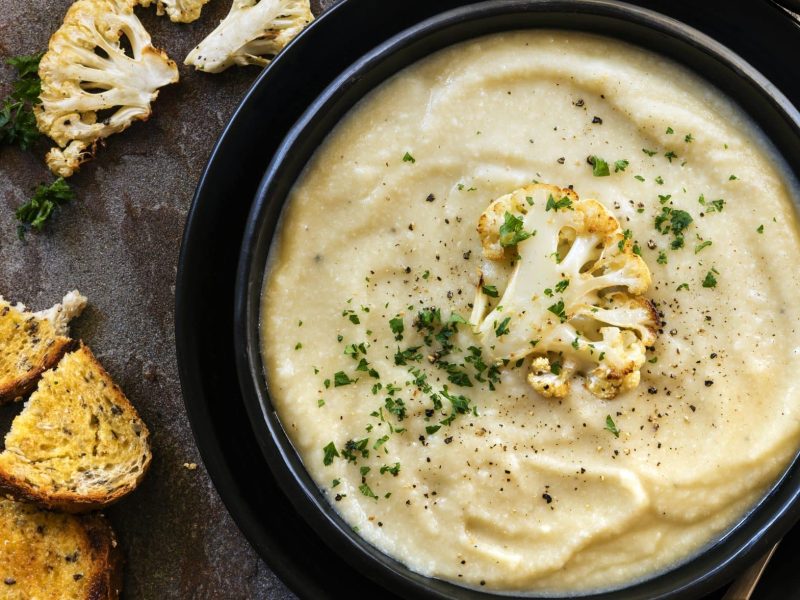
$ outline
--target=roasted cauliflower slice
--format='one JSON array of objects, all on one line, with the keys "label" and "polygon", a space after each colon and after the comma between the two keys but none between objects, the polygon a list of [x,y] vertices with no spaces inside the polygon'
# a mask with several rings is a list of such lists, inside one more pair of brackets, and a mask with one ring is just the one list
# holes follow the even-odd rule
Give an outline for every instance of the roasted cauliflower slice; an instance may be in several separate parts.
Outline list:
[{"label": "roasted cauliflower slice", "polygon": [[233,65],[255,65],[266,66],[272,57],[282,50],[314,18],[311,12],[309,0],[234,0],[230,12],[214,31],[192,50],[185,60],[185,64],[192,65],[198,70],[214,73],[220,72]]},{"label": "roasted cauliflower slice", "polygon": [[[198,19],[201,13],[203,6],[210,0],[156,0],[157,10],[157,15],[162,15],[166,13],[172,22],[181,23],[190,23]],[[141,0],[140,4],[145,7],[149,7],[153,2],[153,0]]]},{"label": "roasted cauliflower slice", "polygon": [[[588,389],[599,398],[613,398],[620,392],[638,385],[647,347],[654,345],[659,319],[651,303],[642,296],[651,283],[649,268],[635,251],[630,232],[623,232],[616,218],[594,199],[580,200],[574,191],[543,184],[532,184],[493,201],[479,218],[478,231],[486,260],[476,294],[471,322],[485,349],[497,361],[515,361],[533,354],[528,381],[537,392],[549,397],[565,397],[573,376],[583,375]],[[506,285],[486,279],[488,273],[498,278],[497,262],[505,263],[512,269]],[[491,311],[487,290],[500,297]]]},{"label": "roasted cauliflower slice", "polygon": [[41,59],[39,70],[42,87],[39,104],[34,108],[38,127],[59,145],[48,153],[45,160],[53,172],[62,177],[70,177],[81,164],[92,157],[97,141],[123,130],[137,120],[145,120],[151,115],[151,104],[157,97],[159,87],[178,81],[177,66],[163,52],[154,48],[149,35],[133,12],[136,0],[77,0],[67,12],[62,25],[51,37],[48,50]]}]

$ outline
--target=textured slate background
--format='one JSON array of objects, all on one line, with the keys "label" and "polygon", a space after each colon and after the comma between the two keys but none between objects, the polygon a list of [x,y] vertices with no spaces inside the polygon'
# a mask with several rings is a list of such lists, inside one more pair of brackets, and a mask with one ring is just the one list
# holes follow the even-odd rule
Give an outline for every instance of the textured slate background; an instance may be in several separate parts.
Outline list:
[{"label": "textured slate background", "polygon": [[[194,188],[214,144],[238,102],[258,73],[258,68],[233,68],[220,75],[199,74],[180,64],[193,46],[215,27],[231,6],[229,0],[211,0],[197,22],[183,26],[155,16],[155,9],[136,10],[157,45],[180,65],[181,82],[163,89],[150,120],[109,139],[106,147],[71,180],[79,199],[61,211],[43,234],[29,235],[25,244],[17,239],[14,209],[28,199],[35,184],[53,180],[42,161],[48,146],[46,141],[29,153],[11,148],[0,148],[0,295],[38,310],[59,301],[65,291],[76,288],[89,297],[89,309],[73,324],[73,334],[89,344],[141,413],[152,432],[154,458],[151,470],[139,491],[108,511],[127,557],[124,597],[131,599],[204,598],[222,599],[255,598],[284,599],[294,597],[252,550],[227,513],[203,467],[185,414],[177,372],[174,337],[174,284],[182,231]],[[7,57],[41,51],[60,23],[72,0],[0,0],[0,93],[5,96],[14,71],[4,63]],[[0,412],[5,424],[21,407],[16,405]],[[337,0],[311,1],[316,14]],[[184,463],[198,463],[197,471],[186,470]]]}]

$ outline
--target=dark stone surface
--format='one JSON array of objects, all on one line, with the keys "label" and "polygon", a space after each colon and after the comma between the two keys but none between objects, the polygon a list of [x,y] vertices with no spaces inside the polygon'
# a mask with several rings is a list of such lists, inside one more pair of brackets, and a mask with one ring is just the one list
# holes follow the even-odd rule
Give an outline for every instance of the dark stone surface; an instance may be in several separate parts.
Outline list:
[{"label": "dark stone surface", "polygon": [[[163,89],[150,120],[113,137],[71,181],[79,199],[59,212],[52,225],[39,235],[29,235],[25,244],[17,240],[14,210],[29,197],[32,186],[53,180],[43,162],[46,141],[28,153],[13,148],[0,148],[0,294],[38,310],[59,301],[65,291],[76,288],[89,297],[90,306],[74,324],[72,333],[86,342],[125,391],[151,429],[154,458],[152,468],[139,490],[108,511],[126,556],[125,598],[285,599],[294,597],[252,550],[227,513],[203,467],[185,414],[177,372],[174,337],[174,284],[182,230],[195,186],[216,140],[241,97],[258,73],[258,68],[233,68],[219,75],[197,73],[181,64],[186,54],[227,13],[230,1],[211,0],[196,23],[183,26],[155,16],[154,9],[136,10],[157,45],[180,65],[181,82]],[[39,52],[59,25],[71,0],[3,0],[0,12],[0,91],[4,96],[14,73],[3,61],[10,56]],[[316,12],[335,2],[312,2]],[[196,471],[185,468],[184,463],[198,463]],[[5,420],[21,406],[6,409]]]}]

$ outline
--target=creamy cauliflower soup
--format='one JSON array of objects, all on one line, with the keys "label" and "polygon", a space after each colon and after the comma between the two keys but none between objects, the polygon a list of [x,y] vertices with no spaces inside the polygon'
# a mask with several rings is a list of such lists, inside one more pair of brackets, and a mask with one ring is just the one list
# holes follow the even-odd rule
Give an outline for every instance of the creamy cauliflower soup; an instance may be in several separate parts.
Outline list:
[{"label": "creamy cauliflower soup", "polygon": [[262,311],[263,358],[273,404],[305,466],[334,508],[366,541],[420,573],[477,588],[516,592],[565,593],[617,587],[657,573],[688,559],[735,524],[778,478],[800,447],[800,284],[797,265],[800,249],[793,205],[797,192],[782,162],[745,115],[715,88],[663,57],[621,42],[580,33],[538,30],[491,35],[442,50],[397,74],[363,99],[336,127],[310,161],[290,194],[267,268]]}]

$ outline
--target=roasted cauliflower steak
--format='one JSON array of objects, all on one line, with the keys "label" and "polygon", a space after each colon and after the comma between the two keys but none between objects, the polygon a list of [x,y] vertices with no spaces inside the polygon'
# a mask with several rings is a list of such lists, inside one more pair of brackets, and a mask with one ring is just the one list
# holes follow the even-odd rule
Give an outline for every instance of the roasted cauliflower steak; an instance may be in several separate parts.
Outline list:
[{"label": "roasted cauliflower steak", "polygon": [[[568,394],[572,378],[582,375],[589,392],[606,400],[638,385],[647,347],[653,346],[660,321],[651,302],[643,297],[651,282],[649,268],[635,250],[630,231],[623,231],[617,219],[596,199],[580,199],[573,190],[542,184],[531,184],[493,201],[480,217],[477,230],[483,247],[484,262],[470,320],[485,349],[495,361],[515,361],[531,356],[528,382],[541,396],[562,398]],[[492,297],[499,297],[492,307]]]},{"label": "roasted cauliflower steak", "polygon": [[41,81],[41,103],[34,107],[38,128],[59,145],[46,155],[46,162],[53,172],[62,177],[69,177],[86,161],[92,158],[97,141],[128,128],[135,120],[145,120],[151,115],[151,105],[162,86],[178,81],[178,69],[164,52],[152,47],[150,36],[134,13],[135,0],[78,0],[69,8],[62,25],[51,37],[48,49],[41,60],[39,70]]},{"label": "roasted cauliflower steak", "polygon": [[185,60],[185,64],[192,65],[198,70],[213,73],[220,72],[234,65],[256,65],[265,66],[314,18],[310,8],[310,0],[234,0],[230,11],[217,28],[213,31],[192,50]]}]

